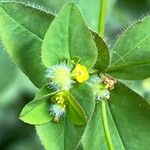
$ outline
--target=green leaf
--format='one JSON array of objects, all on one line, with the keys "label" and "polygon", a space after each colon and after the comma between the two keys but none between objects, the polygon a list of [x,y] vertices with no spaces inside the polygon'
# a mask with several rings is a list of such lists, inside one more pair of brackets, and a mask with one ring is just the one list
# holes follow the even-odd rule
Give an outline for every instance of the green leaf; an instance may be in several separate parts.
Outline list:
[{"label": "green leaf", "polygon": [[[82,83],[84,84],[80,84],[73,87],[70,91],[71,95],[68,96],[70,97],[68,97],[70,105],[69,104],[68,116],[67,116],[69,120],[78,125],[80,125],[85,124],[90,116],[94,109],[95,101],[93,93],[91,87],[86,83]],[[86,98],[85,100],[85,96],[86,94]]]},{"label": "green leaf", "polygon": [[[66,118],[58,123],[50,122],[44,125],[38,126],[36,126],[37,132],[45,148],[45,149],[50,150],[48,149],[61,150],[72,150],[76,149],[84,132],[86,125],[79,126],[72,123],[75,120],[69,120],[72,118],[69,118],[70,116],[67,114]],[[90,86],[86,83],[78,85],[72,88],[71,93],[72,95],[81,106],[85,112],[85,113],[87,116],[87,120],[90,118],[94,109],[95,103],[94,96],[91,91],[92,91]],[[78,121],[76,117],[75,123],[79,122]],[[86,93],[86,100],[85,97],[82,96],[85,96]],[[74,116],[74,115],[72,116],[73,118]]]},{"label": "green leaf", "polygon": [[[107,110],[107,117],[109,129],[109,134],[112,140],[113,146],[114,149],[118,150],[139,150],[143,149],[148,150],[150,141],[148,137],[150,136],[149,127],[150,129],[150,107],[148,103],[140,96],[122,84],[118,82],[114,89],[111,93],[111,97],[106,106]],[[96,106],[95,112],[93,114],[86,129],[85,133],[82,139],[82,144],[84,149],[89,150],[94,144],[94,150],[97,149],[102,149],[107,150],[108,148],[108,144],[105,135],[103,124],[102,114],[102,110],[100,106],[100,102]],[[92,138],[93,144],[91,141]]]},{"label": "green leaf", "polygon": [[75,85],[73,88],[71,88],[70,92],[71,94],[74,98],[81,106],[84,111],[88,121],[89,117],[90,118],[92,113],[93,113],[95,105],[95,98],[91,87],[88,83],[84,82],[85,83]]},{"label": "green leaf", "polygon": [[67,118],[73,123],[77,125],[82,125],[86,124],[87,120],[86,121],[86,116],[84,111],[80,105],[74,98],[73,96],[68,93],[67,96],[69,101],[67,109],[68,115],[67,113]]},{"label": "green leaf", "polygon": [[1,39],[9,54],[14,60],[17,64],[22,70],[30,79],[37,87],[41,87],[45,85],[47,82],[45,76],[45,67],[42,63],[41,58],[41,51],[42,39],[53,18],[53,16],[51,15],[30,7],[29,6],[17,3],[10,2],[0,2],[0,35]]},{"label": "green leaf", "polygon": [[38,126],[36,126],[37,134],[38,134],[40,139],[46,150],[52,150],[50,149],[59,150],[72,150],[76,149],[77,146],[79,141],[80,140],[85,128],[84,126],[79,126],[75,125],[68,121],[69,120],[64,119],[64,120],[58,123],[50,122],[44,125]]},{"label": "green leaf", "polygon": [[37,125],[39,124],[43,124],[48,122],[52,120],[52,118],[49,113],[48,109],[49,109],[50,102],[48,102],[48,100],[44,98],[41,100],[40,98],[39,100],[37,99],[38,100],[35,99],[26,105],[23,109],[20,115],[20,119],[25,122],[29,124]]},{"label": "green leaf", "polygon": [[99,150],[97,149],[104,150],[108,150],[105,137],[104,131],[102,123],[101,110],[99,103],[97,103],[94,112],[87,126],[81,142],[84,150],[91,150],[91,146],[93,150]]},{"label": "green leaf", "polygon": [[107,44],[105,42],[100,35],[99,36],[96,32],[92,32],[93,38],[96,44],[97,50],[98,48],[98,53],[97,60],[95,65],[95,69],[96,67],[97,69],[102,71],[106,69],[108,67],[110,58],[109,57],[109,52]]},{"label": "green leaf", "polygon": [[31,124],[37,125],[39,124],[43,124],[48,122],[52,120],[54,118],[52,117],[51,117],[48,110],[49,110],[49,105],[50,107],[51,101],[50,96],[54,94],[52,93],[51,93],[50,89],[46,87],[47,88],[41,89],[42,90],[37,93],[39,95],[36,95],[35,99],[27,104],[23,109],[20,115],[20,119],[25,122]]},{"label": "green leaf", "polygon": [[90,29],[94,30],[92,31],[97,31],[98,33],[98,20],[99,16],[100,4],[100,0],[95,0],[93,3],[93,0],[89,0],[85,2],[85,0],[79,0],[77,1],[73,0],[69,0],[75,2],[78,6],[83,14],[86,21]]},{"label": "green leaf", "polygon": [[50,122],[44,125],[38,126],[36,126],[36,129],[40,139],[46,150],[54,149],[55,150],[72,150],[76,149],[78,145],[84,131],[85,127],[86,126],[78,126],[73,124],[69,121],[66,119],[64,119],[64,120],[58,123]]},{"label": "green leaf", "polygon": [[113,119],[117,129],[119,135],[125,148],[125,149],[130,150],[142,150],[140,149],[148,150],[149,148],[150,139],[148,138],[150,135],[149,128],[150,130],[150,105],[140,96],[122,84],[118,82],[111,94],[111,98],[108,102],[109,108]]},{"label": "green leaf", "polygon": [[[104,129],[103,122],[102,111],[101,104],[100,102],[96,104],[96,107],[92,117],[91,118],[88,124],[82,139],[82,144],[85,150],[90,150],[90,149],[92,146],[94,150],[100,149],[109,150],[109,147],[107,143],[105,130]],[[113,144],[114,149],[118,150],[125,150],[124,145],[121,139],[119,133],[118,135],[117,127],[116,127],[113,119],[110,112],[108,110],[107,115],[108,121],[110,128],[110,133]],[[91,138],[92,140],[94,142],[91,142]]]},{"label": "green leaf", "polygon": [[95,64],[97,56],[97,51],[96,47],[89,30],[85,24],[85,23],[77,7],[73,4],[70,4],[65,7],[53,21],[48,30],[45,36],[42,47],[42,60],[45,66],[48,67],[52,65],[57,64],[61,61],[66,60],[64,59],[71,60],[75,58],[77,58],[81,59],[79,63],[84,65],[87,67],[91,67]]},{"label": "green leaf", "polygon": [[111,64],[110,65],[107,71],[108,72],[112,75],[118,78],[123,79],[142,79],[146,78],[150,76],[150,49],[150,33],[149,35],[150,29],[150,16],[149,16],[147,17],[146,17],[142,20],[135,23],[126,30],[120,37],[115,44],[112,50]]},{"label": "green leaf", "polygon": [[14,82],[16,78],[14,77],[17,75],[17,71],[16,67],[12,61],[10,60],[8,55],[3,49],[1,45],[0,46],[0,93],[2,92]]},{"label": "green leaf", "polygon": [[[57,14],[63,6],[69,3],[74,2],[80,9],[86,21],[86,22],[90,28],[91,29],[94,31],[97,31],[98,27],[98,23],[97,19],[99,16],[99,0],[95,0],[93,4],[93,0],[88,0],[85,4],[85,0],[8,0],[10,1],[21,2],[32,6],[42,10],[48,12],[55,14]],[[0,0],[1,1],[9,1],[7,0]],[[111,0],[109,4],[110,4],[112,0]],[[92,10],[94,11],[91,11]]]}]

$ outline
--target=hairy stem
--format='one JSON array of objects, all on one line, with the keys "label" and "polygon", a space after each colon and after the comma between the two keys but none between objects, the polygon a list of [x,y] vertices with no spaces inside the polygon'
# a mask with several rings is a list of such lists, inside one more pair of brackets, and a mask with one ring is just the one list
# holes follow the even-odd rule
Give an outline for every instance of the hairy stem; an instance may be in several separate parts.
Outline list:
[{"label": "hairy stem", "polygon": [[[102,100],[100,104],[101,106],[102,115],[102,119],[104,130],[105,135],[107,143],[109,150],[114,150],[114,149],[112,141],[109,127],[107,115],[107,102],[103,100]],[[98,30],[100,35],[103,36],[104,36],[105,30],[106,15],[107,9],[107,0],[100,0],[100,6],[99,19]]]}]

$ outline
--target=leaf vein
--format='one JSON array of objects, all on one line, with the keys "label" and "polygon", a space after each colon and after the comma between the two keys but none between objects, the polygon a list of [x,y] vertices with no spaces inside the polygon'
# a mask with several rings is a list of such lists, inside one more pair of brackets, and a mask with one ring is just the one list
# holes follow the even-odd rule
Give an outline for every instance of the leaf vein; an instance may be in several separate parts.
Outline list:
[{"label": "leaf vein", "polygon": [[41,41],[42,42],[44,40],[42,39],[37,35],[30,30],[28,28],[21,24],[12,17],[1,5],[0,8],[14,21],[14,22],[18,24],[31,34]]},{"label": "leaf vein", "polygon": [[[124,60],[124,57],[128,55],[128,54],[132,52],[132,50],[134,50],[136,48],[146,40],[149,36],[148,35],[145,37],[135,45],[136,46],[132,48],[123,55],[122,56],[118,54],[120,57],[120,58],[115,61],[113,65],[114,65],[122,59]],[[116,54],[117,54],[117,53],[116,52]]]}]

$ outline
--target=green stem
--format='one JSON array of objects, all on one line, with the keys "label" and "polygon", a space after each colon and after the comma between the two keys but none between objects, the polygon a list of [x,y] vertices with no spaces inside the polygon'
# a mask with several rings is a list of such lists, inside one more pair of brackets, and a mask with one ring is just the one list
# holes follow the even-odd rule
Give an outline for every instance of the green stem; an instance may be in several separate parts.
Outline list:
[{"label": "green stem", "polygon": [[107,102],[103,100],[102,100],[100,104],[101,104],[102,118],[102,119],[104,130],[105,135],[107,143],[109,150],[114,150],[114,149],[111,137],[109,127],[107,116],[107,111],[106,107],[107,103],[106,105]]},{"label": "green stem", "polygon": [[[107,102],[103,100],[102,100],[100,104],[101,106],[102,115],[102,119],[104,130],[105,135],[107,143],[109,150],[114,150],[113,144],[112,141],[109,127],[107,115]],[[100,6],[99,19],[98,30],[100,35],[103,36],[104,36],[105,30],[106,15],[107,7],[107,0],[100,0]]]},{"label": "green stem", "polygon": [[100,9],[99,16],[98,29],[100,35],[103,36],[104,36],[105,28],[106,17],[107,5],[107,0],[100,0]]}]

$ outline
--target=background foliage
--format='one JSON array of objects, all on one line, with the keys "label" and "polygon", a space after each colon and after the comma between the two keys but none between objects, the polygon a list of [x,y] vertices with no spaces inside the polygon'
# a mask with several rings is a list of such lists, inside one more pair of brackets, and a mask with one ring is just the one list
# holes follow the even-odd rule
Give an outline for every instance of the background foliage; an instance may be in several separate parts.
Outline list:
[{"label": "background foliage", "polygon": [[[8,55],[4,49],[1,43],[0,50],[0,149],[3,150],[33,150],[31,149],[41,150],[43,149],[35,133],[34,128],[29,125],[25,124],[18,119],[19,114],[25,104],[29,102],[33,98],[35,93],[37,89],[33,85],[25,76],[16,66],[10,59]],[[149,0],[110,0],[108,7],[106,37],[108,43],[111,46],[118,35],[134,20],[140,19],[143,15],[146,16],[150,8],[150,4]],[[82,12],[89,27],[95,31],[97,31],[98,22],[99,6],[99,0],[95,0],[94,4],[92,0],[87,0],[85,4],[85,0],[73,0],[79,7],[81,12]],[[58,14],[57,13],[63,5],[71,1],[72,0],[37,0],[29,0],[31,1],[25,0],[14,0],[17,1],[22,2],[37,6],[38,4],[39,9],[43,9],[54,14]],[[125,84],[132,87],[132,88],[143,96],[150,102],[150,79],[147,79],[143,81],[129,81]],[[39,35],[42,39],[42,35],[43,31],[39,31]],[[18,18],[22,16],[19,14],[15,14],[19,16]]]}]

